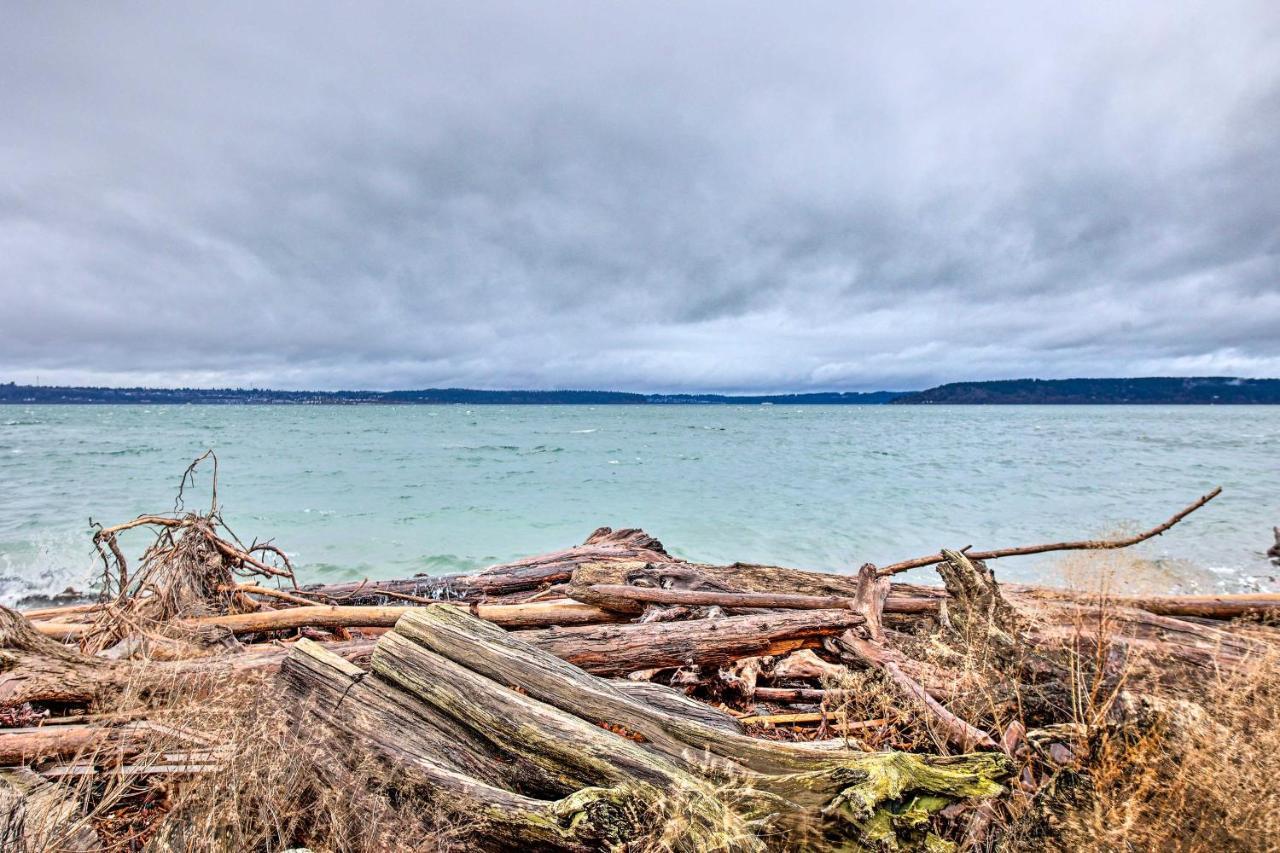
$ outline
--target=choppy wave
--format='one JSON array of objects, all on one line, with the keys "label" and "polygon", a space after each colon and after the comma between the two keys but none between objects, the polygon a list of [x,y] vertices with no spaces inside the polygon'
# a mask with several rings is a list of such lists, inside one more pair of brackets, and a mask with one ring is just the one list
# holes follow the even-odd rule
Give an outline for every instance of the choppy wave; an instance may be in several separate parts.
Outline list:
[{"label": "choppy wave", "polygon": [[86,593],[94,588],[98,579],[98,567],[93,561],[93,556],[84,531],[64,532],[39,532],[23,543],[0,546],[0,603],[12,607],[31,597],[51,597],[70,590]]}]

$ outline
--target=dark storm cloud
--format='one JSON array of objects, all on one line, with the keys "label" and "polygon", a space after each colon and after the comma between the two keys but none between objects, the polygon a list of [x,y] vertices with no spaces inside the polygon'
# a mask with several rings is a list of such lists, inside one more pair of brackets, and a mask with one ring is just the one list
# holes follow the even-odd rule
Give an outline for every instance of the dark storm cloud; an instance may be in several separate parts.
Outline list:
[{"label": "dark storm cloud", "polygon": [[594,387],[715,390],[914,387],[957,378],[1210,373],[1280,376],[1280,15],[1273,3],[903,5],[583,4],[9,4],[0,34],[0,378],[68,382],[345,387]]}]

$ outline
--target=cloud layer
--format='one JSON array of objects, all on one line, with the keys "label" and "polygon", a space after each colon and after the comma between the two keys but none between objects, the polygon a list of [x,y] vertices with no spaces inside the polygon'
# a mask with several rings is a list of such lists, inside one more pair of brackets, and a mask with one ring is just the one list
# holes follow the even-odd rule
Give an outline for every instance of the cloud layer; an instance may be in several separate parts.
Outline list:
[{"label": "cloud layer", "polygon": [[302,388],[599,387],[647,391],[913,388],[966,377],[1280,373],[1280,6],[1265,3],[1005,4],[482,3],[450,4],[14,4],[0,35],[0,378],[51,383],[255,385]]}]

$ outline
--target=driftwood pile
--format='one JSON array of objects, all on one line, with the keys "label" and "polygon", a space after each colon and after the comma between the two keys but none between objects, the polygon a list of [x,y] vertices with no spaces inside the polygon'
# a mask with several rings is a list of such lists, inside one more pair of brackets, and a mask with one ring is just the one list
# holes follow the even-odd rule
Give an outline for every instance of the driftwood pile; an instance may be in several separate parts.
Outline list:
[{"label": "driftwood pile", "polygon": [[[72,776],[195,779],[220,765],[219,744],[150,714],[170,700],[248,678],[267,678],[301,725],[332,733],[335,785],[350,762],[373,757],[398,771],[404,796],[469,817],[468,844],[481,849],[624,850],[654,822],[678,814],[684,828],[671,847],[687,849],[947,849],[991,844],[1005,816],[1079,761],[1091,728],[1150,718],[1163,688],[1243,665],[1275,642],[1264,621],[1280,604],[1275,595],[1118,598],[998,584],[985,562],[1007,554],[955,551],[846,575],[751,564],[707,565],[677,559],[644,531],[599,529],[578,547],[462,575],[300,587],[281,551],[235,540],[218,516],[216,500],[209,512],[150,516],[96,533],[107,575],[101,602],[31,611],[0,610],[0,834],[15,850],[55,826],[64,849],[206,849],[177,815],[158,813],[122,847],[93,820],[92,785],[73,798],[59,782]],[[131,573],[115,535],[141,525],[158,532],[138,570]],[[936,565],[943,587],[893,583],[892,573]],[[870,686],[885,713],[860,717]],[[1155,536],[1213,497],[1216,491],[1142,538]],[[1117,543],[1081,542],[1060,547],[1115,548]],[[172,735],[156,753],[157,727]]]}]

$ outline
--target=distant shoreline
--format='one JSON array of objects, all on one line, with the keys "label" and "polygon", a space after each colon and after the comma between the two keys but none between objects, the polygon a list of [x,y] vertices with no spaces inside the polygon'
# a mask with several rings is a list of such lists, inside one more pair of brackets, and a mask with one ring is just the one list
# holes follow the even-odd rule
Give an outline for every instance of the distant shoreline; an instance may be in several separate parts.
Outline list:
[{"label": "distant shoreline", "polygon": [[752,395],[698,394],[647,394],[627,392],[580,390],[485,390],[450,388],[397,391],[287,391],[264,389],[126,388],[0,384],[0,405],[396,405],[875,405],[894,404],[1017,405],[1038,404],[1061,405],[1280,405],[1280,379],[1248,379],[1228,377],[1146,377],[1048,380],[1026,379],[951,383],[920,391],[828,392]]}]

